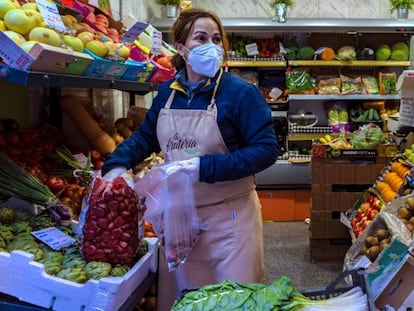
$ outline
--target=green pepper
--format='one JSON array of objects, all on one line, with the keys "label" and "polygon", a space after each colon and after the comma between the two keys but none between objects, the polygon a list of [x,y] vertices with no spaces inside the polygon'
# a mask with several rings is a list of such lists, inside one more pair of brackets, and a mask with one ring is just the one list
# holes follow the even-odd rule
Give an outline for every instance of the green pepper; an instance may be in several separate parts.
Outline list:
[{"label": "green pepper", "polygon": [[15,234],[27,232],[29,233],[32,231],[32,227],[28,224],[30,223],[26,221],[17,221],[13,223],[10,226],[14,232]]},{"label": "green pepper", "polygon": [[112,269],[111,264],[104,262],[95,261],[91,261],[86,264],[84,270],[88,279],[100,279],[104,277],[106,277],[110,275]]},{"label": "green pepper", "polygon": [[0,225],[0,237],[1,237],[6,241],[8,242],[13,240],[14,238],[14,234],[12,228],[8,226],[2,225]]},{"label": "green pepper", "polygon": [[130,267],[126,265],[124,265],[118,264],[114,266],[111,271],[111,276],[116,277],[120,277],[126,274],[130,269]]},{"label": "green pepper", "polygon": [[87,281],[87,277],[86,276],[85,271],[82,270],[82,268],[71,268],[73,269],[67,268],[69,269],[62,269],[62,270],[58,272],[57,276],[74,282],[79,283],[84,283]]},{"label": "green pepper", "polygon": [[1,236],[0,238],[0,249],[2,249],[6,248],[6,242]]},{"label": "green pepper", "polygon": [[47,273],[53,275],[57,275],[62,269],[62,265],[60,263],[56,262],[45,262],[44,264],[45,270]]}]

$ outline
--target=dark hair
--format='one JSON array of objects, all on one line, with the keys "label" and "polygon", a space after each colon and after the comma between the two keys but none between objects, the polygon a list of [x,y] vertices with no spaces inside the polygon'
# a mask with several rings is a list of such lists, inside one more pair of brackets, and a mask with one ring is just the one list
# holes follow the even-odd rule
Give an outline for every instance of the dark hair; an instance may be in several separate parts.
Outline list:
[{"label": "dark hair", "polygon": [[[188,37],[193,29],[195,21],[201,18],[210,18],[214,20],[218,27],[222,39],[224,52],[224,59],[227,60],[227,56],[228,44],[227,37],[220,19],[215,13],[198,8],[193,8],[186,10],[182,11],[173,25],[171,29],[171,36],[173,43],[180,43],[185,44]],[[176,54],[171,60],[172,64],[175,68],[179,68],[184,66],[185,62],[180,54]]]}]

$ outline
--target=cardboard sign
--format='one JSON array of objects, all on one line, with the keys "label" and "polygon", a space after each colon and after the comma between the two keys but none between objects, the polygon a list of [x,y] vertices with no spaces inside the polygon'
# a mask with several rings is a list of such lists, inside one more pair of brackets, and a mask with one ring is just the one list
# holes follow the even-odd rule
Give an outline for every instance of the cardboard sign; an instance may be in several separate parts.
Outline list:
[{"label": "cardboard sign", "polygon": [[39,10],[45,22],[49,27],[61,32],[63,32],[67,29],[63,22],[60,15],[57,7],[55,3],[45,0],[36,0]]},{"label": "cardboard sign", "polygon": [[60,230],[55,227],[49,227],[36,231],[32,231],[32,235],[50,247],[55,250],[59,250],[65,247],[69,246],[75,242],[75,239],[74,239]]}]

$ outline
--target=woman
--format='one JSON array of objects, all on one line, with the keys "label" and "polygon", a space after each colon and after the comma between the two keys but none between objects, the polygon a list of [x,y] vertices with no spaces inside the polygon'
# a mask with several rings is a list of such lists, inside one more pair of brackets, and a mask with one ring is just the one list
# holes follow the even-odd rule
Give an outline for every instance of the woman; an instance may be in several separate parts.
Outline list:
[{"label": "woman", "polygon": [[225,33],[220,20],[215,14],[199,9],[191,9],[182,12],[172,27],[172,38],[177,52],[172,61],[177,70],[176,79],[161,84],[158,94],[140,127],[109,156],[101,171],[107,177],[112,177],[138,164],[153,152],[162,151],[165,161],[180,161],[192,169],[196,179],[194,185],[198,216],[209,225],[209,230],[202,232],[199,240],[189,255],[184,265],[175,271],[178,291],[220,282],[226,279],[244,282],[263,282],[264,273],[261,206],[256,192],[254,175],[273,164],[276,160],[279,149],[273,128],[271,111],[257,87],[222,69],[226,45]]}]

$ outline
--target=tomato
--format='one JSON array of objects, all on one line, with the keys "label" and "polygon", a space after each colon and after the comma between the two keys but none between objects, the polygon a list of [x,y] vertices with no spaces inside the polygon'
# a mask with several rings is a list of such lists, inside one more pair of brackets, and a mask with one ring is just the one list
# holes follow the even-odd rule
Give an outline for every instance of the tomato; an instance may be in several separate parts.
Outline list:
[{"label": "tomato", "polygon": [[98,160],[101,160],[102,158],[102,154],[97,150],[92,150],[90,151],[91,161],[94,162]]},{"label": "tomato", "polygon": [[74,200],[76,201],[81,199],[83,194],[83,187],[77,184],[67,184],[65,188],[64,195],[72,200]]},{"label": "tomato", "polygon": [[64,190],[66,185],[65,186],[65,182],[62,177],[56,176],[49,176],[48,178],[47,176],[45,183],[54,194],[58,193]]},{"label": "tomato", "polygon": [[97,160],[93,162],[94,167],[92,168],[95,170],[100,170],[102,167],[104,163],[105,162],[101,160]]}]

